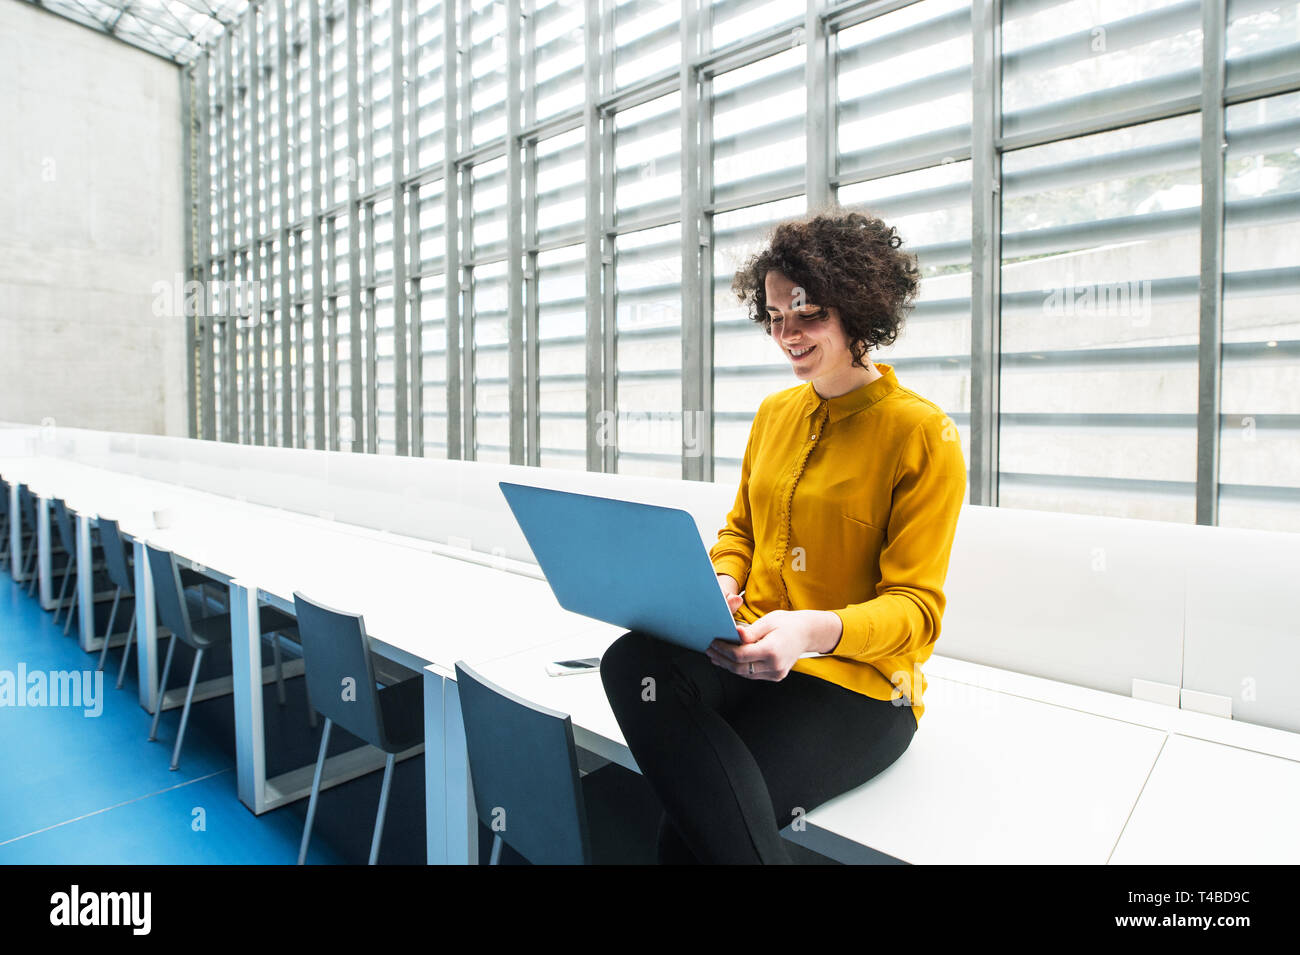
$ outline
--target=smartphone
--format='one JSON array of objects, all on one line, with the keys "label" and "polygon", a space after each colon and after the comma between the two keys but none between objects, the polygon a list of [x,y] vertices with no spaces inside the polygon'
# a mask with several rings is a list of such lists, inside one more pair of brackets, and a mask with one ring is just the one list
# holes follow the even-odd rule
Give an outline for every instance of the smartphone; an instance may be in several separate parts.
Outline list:
[{"label": "smartphone", "polygon": [[562,676],[580,673],[598,671],[600,661],[599,657],[585,658],[552,662],[546,665],[546,672],[551,676]]}]

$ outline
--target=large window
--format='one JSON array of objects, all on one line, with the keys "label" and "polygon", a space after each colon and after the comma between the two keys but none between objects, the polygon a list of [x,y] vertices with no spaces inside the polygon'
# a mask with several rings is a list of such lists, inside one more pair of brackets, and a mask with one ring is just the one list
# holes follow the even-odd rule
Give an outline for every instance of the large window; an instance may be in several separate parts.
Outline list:
[{"label": "large window", "polygon": [[218,440],[494,461],[734,483],[757,404],[799,379],[731,292],[734,273],[780,221],[833,204],[883,216],[918,260],[921,290],[896,342],[872,355],[956,422],[977,504],[1300,531],[1300,243],[1300,3],[1295,0],[1000,0],[996,39],[972,33],[990,20],[990,1],[600,0],[271,0],[252,6],[192,63],[191,276],[209,283],[195,327],[196,434]]}]

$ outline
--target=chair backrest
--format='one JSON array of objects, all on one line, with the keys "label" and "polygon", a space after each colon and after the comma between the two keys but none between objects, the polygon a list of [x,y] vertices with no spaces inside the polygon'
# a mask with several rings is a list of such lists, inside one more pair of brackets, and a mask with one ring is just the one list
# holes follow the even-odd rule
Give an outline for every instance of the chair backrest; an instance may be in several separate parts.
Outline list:
[{"label": "chair backrest", "polygon": [[294,596],[299,638],[303,653],[306,683],[312,705],[319,712],[352,734],[375,746],[388,750],[388,742],[379,706],[375,677],[362,616],[327,608],[295,591]]},{"label": "chair backrest", "polygon": [[10,501],[10,486],[4,479],[0,478],[0,516],[7,516],[9,511]]},{"label": "chair backrest", "polygon": [[65,551],[70,555],[76,553],[76,538],[71,517],[64,500],[55,498],[50,502],[60,540]]},{"label": "chair backrest", "polygon": [[173,553],[146,544],[148,568],[153,582],[158,617],[174,636],[195,649],[199,648],[193,636],[188,609],[185,603],[178,570]]},{"label": "chair backrest", "polygon": [[107,572],[115,586],[121,588],[123,595],[132,596],[134,583],[128,562],[125,545],[117,522],[106,518],[97,518],[100,542],[104,553]]},{"label": "chair backrest", "polygon": [[21,513],[18,519],[29,521],[31,533],[36,533],[37,525],[36,498],[27,485],[19,485],[19,505]]},{"label": "chair backrest", "polygon": [[455,666],[477,816],[484,824],[533,864],[589,864],[591,860],[587,819],[570,716],[531,703],[486,680],[459,661]]}]

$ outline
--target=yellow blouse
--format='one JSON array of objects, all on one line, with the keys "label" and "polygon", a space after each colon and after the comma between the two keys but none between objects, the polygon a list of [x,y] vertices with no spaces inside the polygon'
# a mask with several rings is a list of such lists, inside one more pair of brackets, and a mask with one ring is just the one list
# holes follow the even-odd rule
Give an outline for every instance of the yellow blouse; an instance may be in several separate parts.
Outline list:
[{"label": "yellow blouse", "polygon": [[909,703],[919,724],[926,682],[919,666],[929,659],[940,632],[945,602],[943,591],[957,520],[966,492],[966,466],[955,424],[936,404],[899,385],[892,366],[876,362],[883,376],[844,395],[825,400],[809,382],[766,396],[756,413],[745,451],[736,502],[709,555],[716,571],[736,578],[745,596],[735,618],[747,624],[774,610],[832,610],[842,619],[842,637],[831,654],[799,659],[793,668],[877,699]]}]

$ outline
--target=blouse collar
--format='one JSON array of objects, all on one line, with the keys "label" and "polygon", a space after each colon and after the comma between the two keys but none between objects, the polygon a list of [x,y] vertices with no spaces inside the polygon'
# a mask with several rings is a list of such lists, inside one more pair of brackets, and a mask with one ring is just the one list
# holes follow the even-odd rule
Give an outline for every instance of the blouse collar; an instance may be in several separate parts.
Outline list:
[{"label": "blouse collar", "polygon": [[829,406],[829,422],[834,423],[873,405],[899,387],[897,379],[892,365],[877,361],[875,365],[883,376],[842,395],[827,399],[818,395],[811,381],[804,384],[804,395],[805,417],[812,414],[824,403]]}]

